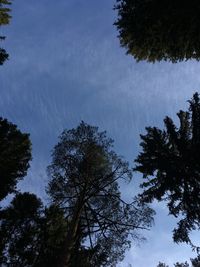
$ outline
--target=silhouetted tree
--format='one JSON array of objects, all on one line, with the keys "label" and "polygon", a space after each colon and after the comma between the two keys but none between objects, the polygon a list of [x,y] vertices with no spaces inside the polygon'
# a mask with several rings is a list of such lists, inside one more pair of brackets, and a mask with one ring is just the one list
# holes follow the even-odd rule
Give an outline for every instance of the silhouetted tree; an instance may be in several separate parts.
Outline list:
[{"label": "silhouetted tree", "polygon": [[199,256],[193,259],[191,259],[192,265],[192,267],[200,267],[200,254]]},{"label": "silhouetted tree", "polygon": [[136,60],[146,60],[152,62],[163,60],[168,60],[174,62],[185,60],[193,58],[199,60],[200,58],[200,22],[199,18],[200,14],[200,2],[197,0],[188,1],[188,0],[118,0],[115,7],[118,11],[118,18],[115,24],[119,32],[119,37],[121,45],[127,49],[127,53],[133,55]]},{"label": "silhouetted tree", "polygon": [[[189,265],[186,261],[185,263],[181,263],[177,262],[178,263],[174,264],[174,267],[189,267]],[[192,265],[192,267],[193,267],[193,266]]]},{"label": "silhouetted tree", "polygon": [[170,267],[164,263],[158,262],[160,263],[156,266],[159,267]]},{"label": "silhouetted tree", "polygon": [[65,239],[68,227],[68,223],[65,218],[64,216],[64,212],[56,206],[54,205],[50,205],[52,206],[44,208],[43,216],[40,217],[40,226],[39,224],[40,232],[40,237],[39,242],[38,249],[35,254],[36,258],[33,265],[31,266],[38,267],[55,267],[56,264],[64,241]]},{"label": "silhouetted tree", "polygon": [[[189,267],[189,264],[187,262],[183,263],[178,263],[178,262],[172,266],[177,267]],[[156,266],[159,267],[170,267],[164,263],[161,263],[161,262]]]},{"label": "silhouetted tree", "polygon": [[142,151],[135,161],[136,165],[135,170],[141,172],[146,181],[140,185],[144,190],[140,197],[144,203],[149,203],[156,199],[159,201],[165,200],[169,209],[169,213],[180,218],[177,229],[174,229],[174,242],[184,242],[192,244],[189,235],[190,231],[200,228],[200,214],[199,210],[200,204],[200,145],[200,99],[198,93],[195,93],[189,103],[189,109],[187,112],[181,111],[177,114],[180,122],[179,127],[176,127],[172,120],[167,116],[164,121],[165,130],[161,130],[155,127],[146,127],[147,135],[141,135],[142,142],[141,143]]},{"label": "silhouetted tree", "polygon": [[0,223],[0,265],[3,266],[24,266],[22,267],[34,266],[34,262],[38,255],[41,242],[41,222],[42,204],[40,200],[33,194],[27,193],[19,193],[13,199],[8,207],[2,210],[1,214]]},{"label": "silhouetted tree", "polygon": [[[200,267],[200,256],[197,257],[193,259],[190,259],[192,265],[189,265],[188,262],[182,263],[180,263],[178,262],[173,265],[175,267],[191,267],[189,266],[194,267]],[[164,263],[160,263],[156,266],[159,267],[170,267]]]},{"label": "silhouetted tree", "polygon": [[121,159],[112,149],[112,145],[113,141],[106,137],[106,132],[98,132],[98,127],[93,127],[82,122],[77,128],[63,132],[58,143],[53,152],[53,160],[48,169],[50,180],[47,191],[51,198],[52,202],[64,210],[66,220],[68,221],[68,230],[66,236],[57,266],[61,267],[66,266],[72,266],[73,262],[73,251],[78,241],[85,248],[84,253],[87,253],[86,243],[90,251],[96,249],[98,253],[93,253],[88,261],[95,266],[96,255],[99,261],[101,256],[102,263],[101,266],[114,266],[118,261],[123,259],[125,250],[130,247],[129,235],[138,240],[139,236],[136,230],[145,228],[150,226],[152,221],[152,210],[144,205],[138,206],[136,199],[133,203],[129,204],[121,199],[118,182],[119,179],[130,180],[132,176],[132,173],[128,166],[128,163]]},{"label": "silhouetted tree", "polygon": [[[9,6],[11,3],[10,1],[6,0],[0,0],[0,28],[3,25],[9,24],[10,20],[11,17],[9,13],[10,13],[10,8],[8,8],[8,4]],[[1,48],[0,49],[0,65],[2,65],[7,58],[8,60],[8,55],[5,49]],[[0,41],[4,40],[5,38],[5,36],[0,36]]]},{"label": "silhouetted tree", "polygon": [[1,212],[0,217],[0,266],[12,266],[19,267],[17,266],[30,267],[54,267],[67,232],[67,223],[64,217],[63,211],[54,206],[47,207],[43,208],[42,202],[36,195],[28,193],[18,193],[13,199],[8,207],[4,208]]},{"label": "silhouetted tree", "polygon": [[17,126],[9,122],[5,119],[0,118],[0,202],[4,198],[10,193],[12,193],[15,191],[17,182],[25,176],[27,172],[29,166],[29,162],[31,158],[31,144],[29,139],[29,135],[21,132],[17,127]]},{"label": "silhouetted tree", "polygon": [[[68,229],[68,220],[65,218],[63,210],[53,204],[51,207],[45,208],[44,215],[41,219],[40,228],[40,236],[39,249],[35,253],[37,256],[37,258],[32,266],[37,267],[55,267],[60,258],[59,256],[62,250],[64,244]],[[81,241],[83,237],[83,233],[81,233],[81,229],[79,228],[77,236],[78,236],[75,244],[72,251],[72,255],[70,263],[70,267],[93,267],[95,262],[95,267],[100,267],[105,260],[105,256],[103,259],[103,254],[100,249],[99,244],[92,248],[87,248],[81,245]],[[91,262],[91,258],[94,258],[95,254],[95,261]]]}]

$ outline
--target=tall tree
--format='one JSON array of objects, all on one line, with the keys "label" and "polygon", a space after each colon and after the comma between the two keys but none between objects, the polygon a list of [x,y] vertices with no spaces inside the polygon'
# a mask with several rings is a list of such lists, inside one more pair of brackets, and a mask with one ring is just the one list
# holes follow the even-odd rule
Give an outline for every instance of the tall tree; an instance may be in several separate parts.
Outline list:
[{"label": "tall tree", "polygon": [[72,258],[73,250],[77,242],[92,249],[97,249],[98,251],[94,256],[90,258],[90,262],[95,266],[95,255],[105,260],[101,266],[114,266],[118,261],[123,259],[125,250],[130,247],[130,242],[129,235],[136,239],[140,238],[137,229],[143,229],[150,226],[152,221],[152,210],[145,205],[138,206],[136,201],[129,204],[121,199],[118,182],[119,179],[128,181],[132,178],[132,173],[128,166],[128,163],[121,159],[112,149],[112,145],[113,141],[106,137],[106,132],[98,132],[98,128],[86,124],[83,121],[77,128],[64,131],[60,138],[59,143],[54,147],[52,164],[48,168],[50,179],[47,191],[53,203],[57,205],[64,210],[66,219],[68,222],[68,230],[63,246],[57,266],[62,267],[67,266],[72,266]]},{"label": "tall tree", "polygon": [[200,99],[198,93],[195,93],[189,103],[189,108],[187,112],[181,111],[177,114],[180,122],[179,127],[176,127],[171,118],[167,117],[164,119],[165,129],[161,130],[155,127],[146,127],[147,135],[141,135],[142,142],[141,143],[142,151],[135,160],[136,164],[135,170],[141,172],[145,181],[141,186],[144,190],[140,197],[144,203],[149,203],[156,199],[159,201],[166,201],[169,211],[169,213],[176,217],[180,217],[180,221],[178,222],[178,226],[174,231],[174,242],[184,242],[192,244],[189,235],[190,231],[200,228],[200,215],[199,211],[200,201],[200,142]]},{"label": "tall tree", "polygon": [[6,119],[0,118],[0,202],[4,198],[10,193],[12,193],[15,191],[17,182],[25,176],[27,172],[29,166],[29,162],[31,158],[31,144],[29,139],[29,135],[20,131],[17,126],[7,121]]},{"label": "tall tree", "polygon": [[1,235],[0,244],[0,266],[24,266],[22,267],[34,266],[35,259],[38,257],[40,244],[41,244],[41,224],[42,204],[40,200],[34,194],[26,193],[18,193],[13,199],[8,207],[3,209],[0,215],[0,237]]},{"label": "tall tree", "polygon": [[[10,8],[7,7],[12,3],[10,1],[6,0],[0,0],[0,28],[2,25],[6,25],[9,24],[11,18],[10,13]],[[2,65],[7,58],[8,60],[8,55],[5,49],[1,48],[0,49],[0,65]],[[0,41],[4,40],[5,38],[5,36],[0,36]]]},{"label": "tall tree", "polygon": [[119,37],[121,45],[126,48],[128,54],[132,54],[137,61],[144,60],[151,62],[163,60],[168,60],[174,62],[185,60],[193,58],[199,60],[200,58],[200,22],[199,18],[200,14],[200,2],[196,0],[189,1],[187,0],[118,0],[115,8],[118,12],[118,18],[115,24],[119,32]]},{"label": "tall tree", "polygon": [[[0,217],[0,266],[31,267],[55,267],[56,262],[67,231],[67,223],[64,217],[64,212],[55,206],[43,207],[41,200],[36,195],[25,192],[26,193],[17,193],[11,202],[9,206],[1,210]],[[78,258],[79,255],[77,250]]]},{"label": "tall tree", "polygon": [[68,223],[64,216],[64,212],[55,205],[50,206],[45,208],[40,218],[39,231],[39,236],[38,240],[39,240],[37,249],[34,253],[35,255],[35,259],[31,266],[36,267],[55,267],[65,238],[68,227]]},{"label": "tall tree", "polygon": [[[55,205],[43,208],[41,201],[33,194],[28,193],[17,193],[11,202],[9,206],[4,208],[0,215],[0,265],[4,266],[27,267],[55,267],[62,249],[68,228],[68,223],[64,216],[64,212]],[[92,267],[94,266],[99,267],[105,262],[105,258],[98,245],[97,247],[91,249],[81,246],[80,241],[81,235],[79,231],[79,240],[77,240],[72,252],[71,267]],[[95,259],[91,264],[91,258],[94,258],[95,254]]]}]

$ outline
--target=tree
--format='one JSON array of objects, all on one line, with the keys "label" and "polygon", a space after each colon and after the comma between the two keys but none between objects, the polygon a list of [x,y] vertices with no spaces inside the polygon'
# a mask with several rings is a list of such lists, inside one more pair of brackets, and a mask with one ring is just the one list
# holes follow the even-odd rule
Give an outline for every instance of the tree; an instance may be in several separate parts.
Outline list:
[{"label": "tree", "polygon": [[29,162],[31,158],[31,144],[29,139],[29,135],[20,131],[17,126],[9,122],[5,119],[0,118],[0,201],[6,197],[9,193],[13,193],[16,189],[16,185],[19,180],[23,178],[26,174],[29,166]]},{"label": "tree", "polygon": [[41,222],[42,204],[40,200],[34,194],[26,193],[18,193],[13,199],[10,204],[7,208],[3,209],[0,215],[0,234],[1,238],[0,243],[0,266],[22,266],[26,267],[30,266],[34,266],[34,261],[37,259],[41,242]]},{"label": "tree", "polygon": [[191,259],[192,267],[200,267],[200,255],[196,257],[197,258]]},{"label": "tree", "polygon": [[128,166],[128,163],[121,159],[112,149],[112,145],[113,141],[106,137],[106,132],[98,132],[98,128],[86,124],[83,122],[76,128],[71,130],[67,130],[62,133],[59,143],[54,147],[52,164],[48,167],[48,171],[50,179],[47,190],[52,202],[58,206],[64,211],[66,220],[68,221],[68,229],[59,259],[56,266],[62,267],[67,266],[72,266],[73,260],[72,255],[77,243],[81,244],[84,248],[84,253],[93,251],[97,251],[89,257],[89,263],[93,266],[98,266],[95,262],[102,260],[101,266],[115,266],[118,261],[123,259],[125,250],[130,247],[130,242],[129,235],[138,240],[139,235],[136,230],[145,228],[150,226],[152,222],[152,210],[145,205],[138,206],[136,200],[129,204],[121,199],[118,182],[119,179],[128,181],[132,178],[132,173]]},{"label": "tree", "polygon": [[[9,13],[10,13],[10,8],[6,7],[11,4],[11,2],[7,0],[0,0],[0,28],[2,24],[3,25],[9,24],[11,17]],[[5,49],[1,48],[0,49],[0,65],[2,65],[7,58],[8,60],[8,55]],[[4,40],[5,38],[5,36],[0,36],[0,41]]]},{"label": "tree", "polygon": [[170,267],[164,263],[158,262],[160,263],[156,266],[159,267]]},{"label": "tree", "polygon": [[200,152],[200,99],[198,93],[195,93],[189,103],[189,108],[187,112],[181,111],[177,114],[180,122],[179,127],[176,127],[171,118],[166,117],[164,121],[165,126],[165,130],[161,130],[155,127],[146,127],[147,135],[141,135],[142,142],[141,143],[142,151],[135,160],[136,164],[135,170],[141,172],[145,181],[141,185],[143,191],[139,198],[145,203],[151,203],[153,200],[166,201],[170,214],[180,219],[178,226],[174,231],[173,237],[175,242],[185,242],[190,244],[193,246],[188,234],[193,230],[200,228],[200,215],[199,211],[200,201],[200,160],[199,156]]},{"label": "tree", "polygon": [[189,264],[187,262],[183,263],[176,262],[178,263],[174,264],[175,267],[189,267]]},{"label": "tree", "polygon": [[53,267],[56,265],[66,234],[68,227],[68,223],[65,219],[63,210],[59,209],[57,206],[53,205],[50,206],[45,208],[40,218],[39,233],[40,231],[39,237],[40,235],[37,251],[35,251],[36,258],[32,265],[34,267]]},{"label": "tree", "polygon": [[[192,263],[191,267],[200,267],[200,256],[197,257],[193,259],[190,259],[191,263]],[[176,262],[178,263],[174,264],[174,267],[189,267],[191,266],[187,263],[189,262],[182,263]],[[160,263],[156,266],[159,267],[170,267],[164,263]]]},{"label": "tree", "polygon": [[[26,193],[19,193],[14,197],[9,206],[2,210],[0,218],[0,265],[4,266],[43,267],[54,267],[59,258],[59,254],[62,248],[63,242],[65,239],[68,227],[68,223],[65,218],[63,211],[54,205],[44,208],[40,199],[38,199],[36,195],[25,192]],[[90,267],[94,266],[88,261],[95,253],[96,262],[95,266],[100,267],[103,260],[99,253],[97,248],[90,249],[82,247],[78,241],[77,241],[72,253],[71,266],[74,267],[80,266],[81,267]]]},{"label": "tree", "polygon": [[[189,267],[189,264],[187,262],[183,263],[178,263],[178,262],[172,266],[177,267]],[[164,263],[161,263],[161,262],[156,266],[159,267],[170,267]]]},{"label": "tree", "polygon": [[66,234],[67,228],[67,223],[64,217],[63,211],[59,209],[55,206],[43,207],[41,200],[36,195],[25,192],[26,193],[17,193],[11,202],[9,206],[4,208],[0,214],[0,266],[45,267],[54,267]]},{"label": "tree", "polygon": [[200,22],[199,18],[200,10],[200,4],[198,0],[187,1],[187,0],[139,0],[118,0],[115,8],[118,12],[118,18],[114,24],[115,24],[119,32],[119,37],[121,45],[126,48],[128,54],[131,54],[137,61],[144,60],[151,62],[163,60],[168,60],[174,62],[191,59],[200,59]]}]

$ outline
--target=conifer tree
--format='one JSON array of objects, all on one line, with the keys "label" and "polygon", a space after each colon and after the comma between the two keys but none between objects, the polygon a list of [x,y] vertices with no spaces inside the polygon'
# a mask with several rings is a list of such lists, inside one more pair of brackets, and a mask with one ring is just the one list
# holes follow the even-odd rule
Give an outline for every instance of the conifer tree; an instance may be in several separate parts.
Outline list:
[{"label": "conifer tree", "polygon": [[7,121],[6,119],[0,118],[0,201],[4,199],[8,194],[15,192],[17,182],[23,178],[26,174],[29,167],[29,162],[31,158],[31,143],[29,138],[29,134],[23,133],[18,129],[16,125],[12,123]]},{"label": "conifer tree", "polygon": [[154,127],[146,127],[147,135],[141,135],[142,142],[140,143],[142,150],[135,161],[136,165],[135,170],[141,172],[145,181],[141,185],[143,191],[140,197],[142,202],[146,203],[150,203],[154,200],[163,201],[167,204],[170,214],[180,219],[178,226],[174,231],[174,242],[186,242],[193,246],[189,236],[190,231],[200,229],[200,215],[199,211],[200,203],[200,144],[200,98],[197,92],[189,102],[189,109],[185,112],[181,110],[177,114],[179,121],[179,126],[176,126],[171,118],[166,117],[164,121],[165,126],[164,130]]},{"label": "conifer tree", "polygon": [[77,242],[86,248],[88,247],[88,253],[96,249],[96,253],[90,255],[89,262],[92,266],[98,266],[95,262],[101,258],[102,262],[101,266],[113,266],[124,257],[125,250],[130,247],[130,238],[139,239],[138,229],[144,229],[150,226],[152,221],[152,210],[145,205],[138,206],[136,200],[129,204],[122,199],[120,194],[118,180],[130,181],[132,173],[128,166],[128,163],[118,156],[112,149],[112,145],[113,141],[106,137],[106,132],[99,132],[97,127],[90,126],[82,122],[77,128],[64,131],[60,138],[59,143],[54,147],[52,164],[48,168],[50,179],[48,187],[48,193],[52,202],[58,206],[64,211],[66,220],[68,221],[68,230],[59,259],[56,266],[62,267],[71,265],[73,261],[72,255]]},{"label": "conifer tree", "polygon": [[191,59],[199,60],[200,58],[200,8],[200,2],[196,0],[187,1],[189,0],[117,0],[115,8],[118,12],[118,17],[115,24],[119,32],[119,37],[121,45],[126,48],[127,53],[132,55],[137,61],[145,60],[152,62],[163,60],[168,60],[174,62]]}]

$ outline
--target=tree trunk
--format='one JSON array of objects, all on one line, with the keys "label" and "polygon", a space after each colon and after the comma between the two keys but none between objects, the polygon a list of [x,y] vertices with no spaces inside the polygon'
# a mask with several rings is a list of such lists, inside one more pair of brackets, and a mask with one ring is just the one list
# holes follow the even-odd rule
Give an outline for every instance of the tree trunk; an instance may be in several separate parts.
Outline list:
[{"label": "tree trunk", "polygon": [[84,205],[84,194],[82,194],[82,196],[78,198],[77,202],[76,202],[74,211],[71,222],[70,222],[68,231],[64,242],[63,247],[61,254],[59,258],[59,263],[58,261],[57,267],[70,267],[70,262],[73,249],[74,246],[76,242],[78,228],[80,220],[80,218]]}]

